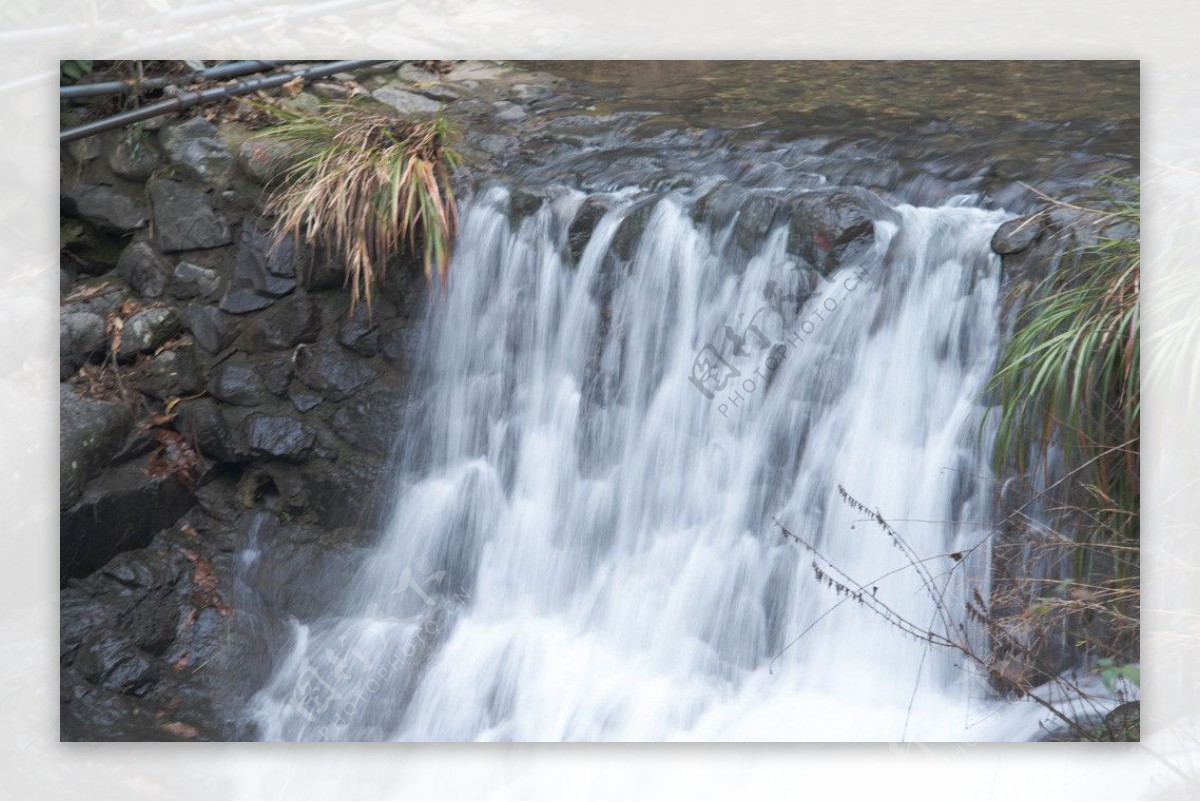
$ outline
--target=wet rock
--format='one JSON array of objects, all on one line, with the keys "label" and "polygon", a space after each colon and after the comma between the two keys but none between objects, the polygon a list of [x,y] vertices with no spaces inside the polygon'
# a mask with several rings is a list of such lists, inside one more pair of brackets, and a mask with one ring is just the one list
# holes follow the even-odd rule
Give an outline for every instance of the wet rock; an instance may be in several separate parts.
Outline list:
[{"label": "wet rock", "polygon": [[1042,232],[1044,226],[1040,214],[1006,221],[998,227],[991,241],[991,247],[994,252],[1001,255],[1015,254],[1026,250],[1035,242]]},{"label": "wet rock", "polygon": [[132,424],[130,413],[124,406],[81,397],[63,384],[60,388],[60,507],[67,507],[79,499],[85,485],[111,460],[121,446]]},{"label": "wet rock", "polygon": [[300,462],[307,460],[316,442],[316,432],[311,426],[293,417],[284,415],[260,415],[256,414],[246,419],[246,443],[254,455]]},{"label": "wet rock", "polygon": [[213,370],[208,383],[208,391],[215,398],[226,403],[241,406],[257,406],[266,400],[259,372],[248,363],[226,361]]},{"label": "wet rock", "polygon": [[328,419],[336,434],[360,452],[368,452],[381,455],[387,453],[394,441],[403,423],[404,404],[393,389],[361,393],[340,407]]},{"label": "wet rock", "polygon": [[578,210],[568,229],[568,246],[573,262],[578,264],[595,228],[599,221],[610,208],[610,204],[601,198],[589,197],[583,203]]},{"label": "wet rock", "polygon": [[145,207],[112,187],[104,185],[84,185],[66,188],[62,195],[62,211],[69,216],[78,217],[104,231],[115,234],[127,234],[145,227],[149,221],[149,212]]},{"label": "wet rock", "polygon": [[266,137],[256,137],[245,141],[239,149],[238,164],[249,177],[262,184],[267,184],[281,177],[292,163],[296,150],[289,144]]},{"label": "wet rock", "polygon": [[247,349],[261,351],[277,351],[289,349],[300,343],[315,341],[321,329],[321,317],[319,309],[306,295],[296,295],[279,302],[268,311],[251,322],[246,328],[243,339]]},{"label": "wet rock", "polygon": [[788,252],[802,258],[825,276],[843,263],[870,248],[873,243],[875,222],[879,220],[898,221],[898,214],[873,192],[857,187],[839,187],[826,190],[818,190],[802,194],[793,203],[789,221]]},{"label": "wet rock", "polygon": [[149,396],[162,400],[175,396],[193,395],[201,391],[204,385],[191,352],[184,349],[166,350],[152,359],[145,373],[138,383],[138,389]]},{"label": "wet rock", "polygon": [[240,325],[236,318],[223,312],[218,308],[205,304],[194,302],[189,304],[186,310],[186,322],[195,342],[210,353],[215,354],[225,350],[234,342],[240,332]]},{"label": "wet rock", "polygon": [[148,241],[141,240],[132,243],[122,252],[116,266],[118,272],[136,292],[147,298],[157,298],[162,296],[168,283],[168,266],[166,261]]},{"label": "wet rock", "polygon": [[314,460],[302,468],[305,479],[310,507],[320,525],[331,528],[349,525],[369,526],[379,513],[381,472],[373,463],[358,459],[340,459],[334,462],[322,460]]},{"label": "wet rock", "polygon": [[241,232],[232,283],[230,288],[220,305],[222,310],[235,314],[242,314],[266,308],[277,299],[293,291],[297,285],[295,244],[289,239],[283,239],[276,248],[270,233],[246,225]]},{"label": "wet rock", "polygon": [[535,214],[543,206],[547,199],[543,194],[523,188],[516,188],[511,191],[509,197],[510,221],[518,226],[522,220]]},{"label": "wet rock", "polygon": [[133,181],[143,181],[149,177],[160,164],[161,160],[157,151],[150,143],[140,136],[130,135],[120,137],[110,152],[108,159],[109,167],[115,175]]},{"label": "wet rock", "polygon": [[281,355],[277,357],[258,361],[256,367],[261,376],[263,385],[270,393],[281,398],[286,397],[293,373],[293,367],[291,355]]},{"label": "wet rock", "polygon": [[335,289],[344,286],[346,281],[346,274],[340,263],[318,249],[303,265],[298,271],[298,277],[301,287],[307,291],[312,292]]},{"label": "wet rock", "polygon": [[299,412],[304,413],[309,411],[321,404],[323,400],[321,395],[304,386],[292,383],[289,387],[288,392],[288,396],[294,406]]},{"label": "wet rock", "polygon": [[119,693],[138,696],[143,694],[158,678],[157,664],[152,658],[139,650],[130,637],[116,634],[100,632],[89,636],[79,650],[76,665],[84,678],[91,682]]},{"label": "wet rock", "polygon": [[200,296],[205,297],[213,295],[220,287],[220,278],[216,271],[185,261],[176,265],[172,275],[171,292],[174,297],[184,300]]},{"label": "wet rock", "polygon": [[520,122],[526,118],[528,114],[524,108],[517,104],[505,101],[493,103],[494,117],[497,121],[508,123]]},{"label": "wet rock", "polygon": [[372,313],[368,311],[365,304],[359,304],[351,315],[340,325],[337,339],[340,344],[360,355],[367,357],[371,357],[378,353],[380,349],[378,326],[378,320]]},{"label": "wet rock", "polygon": [[235,463],[244,460],[248,455],[245,445],[229,424],[219,404],[208,398],[185,400],[179,404],[175,423],[178,430],[193,443],[202,455],[225,463]]},{"label": "wet rock", "polygon": [[97,314],[85,311],[75,312],[66,307],[60,314],[60,352],[61,378],[65,378],[76,370],[93,356],[104,352],[106,346],[105,325],[104,318]]},{"label": "wet rock", "polygon": [[121,334],[121,344],[117,355],[123,358],[129,358],[140,352],[152,351],[165,343],[181,331],[182,323],[178,314],[174,309],[163,307],[155,307],[138,312],[126,319]]},{"label": "wet rock", "polygon": [[385,359],[394,366],[402,370],[407,370],[417,363],[419,357],[421,334],[418,328],[404,321],[400,321],[383,327],[380,339],[380,348]]},{"label": "wet rock", "polygon": [[224,218],[215,211],[210,195],[206,192],[178,181],[166,179],[151,179],[147,183],[147,188],[152,204],[157,242],[160,249],[164,252],[204,249],[230,244],[232,239],[228,225]]},{"label": "wet rock", "polygon": [[170,162],[192,177],[210,184],[217,183],[227,177],[233,164],[233,158],[220,136],[217,127],[202,117],[193,117],[185,122],[167,127],[160,136],[163,147]]},{"label": "wet rock", "polygon": [[77,503],[63,512],[60,522],[60,546],[61,570],[65,576],[84,576],[99,568],[115,555],[132,549],[146,547],[156,532],[173,524],[194,503],[191,494],[172,476],[148,476],[143,460],[136,460],[103,472],[86,486]]},{"label": "wet rock", "polygon": [[737,243],[748,252],[754,252],[760,247],[764,238],[772,226],[781,204],[779,198],[769,195],[754,194],[745,196],[734,227],[734,237]]},{"label": "wet rock", "polygon": [[344,400],[360,390],[376,378],[378,371],[359,357],[344,349],[332,344],[322,344],[316,346],[300,345],[296,351],[296,375],[305,385],[321,394],[325,400],[336,401]]},{"label": "wet rock", "polygon": [[554,91],[547,86],[535,84],[518,83],[511,86],[511,95],[517,100],[523,102],[530,102],[548,99],[554,95]]},{"label": "wet rock", "polygon": [[620,223],[613,237],[611,248],[621,259],[628,260],[632,257],[637,245],[652,214],[655,205],[653,201],[643,201],[625,215]]},{"label": "wet rock", "polygon": [[407,91],[391,85],[386,85],[372,92],[372,97],[376,100],[389,106],[406,116],[424,116],[436,114],[441,109],[441,104],[422,95]]}]

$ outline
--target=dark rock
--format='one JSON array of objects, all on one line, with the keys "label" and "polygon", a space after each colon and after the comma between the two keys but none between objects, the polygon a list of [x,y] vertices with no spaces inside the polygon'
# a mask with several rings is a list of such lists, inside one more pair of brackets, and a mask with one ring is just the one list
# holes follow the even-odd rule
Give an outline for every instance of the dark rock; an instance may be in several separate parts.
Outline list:
[{"label": "dark rock", "polygon": [[380,337],[380,345],[383,356],[387,361],[400,370],[409,370],[418,363],[421,340],[421,332],[419,327],[408,321],[400,320],[383,327]]},{"label": "dark rock", "polygon": [[181,331],[182,323],[178,314],[174,309],[163,307],[154,307],[135,313],[125,321],[121,334],[121,343],[118,353],[120,357],[127,358],[142,352],[152,351],[165,343]]},{"label": "dark rock", "polygon": [[284,459],[296,462],[303,462],[309,457],[316,442],[316,432],[311,426],[293,417],[284,415],[263,415],[255,414],[246,419],[245,427],[246,442],[252,453],[259,456]]},{"label": "dark rock", "polygon": [[991,174],[998,178],[1012,180],[1029,178],[1033,168],[1031,164],[1025,160],[1013,158],[1000,159],[992,165]]},{"label": "dark rock", "polygon": [[547,199],[545,195],[537,192],[522,188],[516,188],[511,191],[509,196],[510,220],[514,225],[519,225],[522,220],[537,213],[545,203]]},{"label": "dark rock", "polygon": [[323,400],[320,394],[315,392],[300,384],[293,384],[289,386],[288,395],[294,406],[301,413],[307,412],[321,404]]},{"label": "dark rock", "polygon": [[132,424],[130,413],[124,406],[83,398],[63,384],[60,388],[60,506],[65,508],[77,501],[86,485],[110,460],[121,446]]},{"label": "dark rock", "polygon": [[210,184],[216,183],[228,177],[234,159],[220,136],[217,127],[202,117],[193,117],[185,122],[167,127],[160,136],[163,147],[170,162],[192,177]]},{"label": "dark rock", "polygon": [[175,180],[153,178],[146,183],[153,209],[156,237],[159,248],[164,252],[204,249],[230,244],[232,239],[228,224],[215,210],[210,195],[204,191]]},{"label": "dark rock", "polygon": [[630,210],[619,224],[612,241],[611,248],[621,259],[626,260],[631,258],[654,209],[654,201],[643,201]]},{"label": "dark rock", "polygon": [[157,298],[163,296],[168,280],[168,266],[166,261],[149,242],[143,240],[131,243],[122,253],[116,265],[117,271],[129,284],[134,291],[147,298]]},{"label": "dark rock", "polygon": [[236,318],[223,312],[218,308],[205,304],[193,302],[188,305],[185,313],[187,325],[196,343],[210,353],[216,354],[228,348],[237,337],[240,331],[240,325]]},{"label": "dark rock", "polygon": [[83,185],[66,188],[62,195],[62,211],[69,216],[78,217],[102,230],[115,234],[126,234],[145,227],[149,221],[148,210],[124,194],[107,185]]},{"label": "dark rock", "polygon": [[774,221],[781,204],[777,197],[761,194],[750,194],[744,199],[734,227],[734,237],[737,243],[748,252],[753,252],[758,249]]},{"label": "dark rock", "polygon": [[788,252],[803,259],[824,275],[828,275],[845,261],[862,253],[873,245],[874,225],[877,220],[895,221],[899,219],[897,213],[878,196],[868,190],[856,187],[839,187],[803,193],[793,202],[789,223]]},{"label": "dark rock", "polygon": [[568,246],[573,262],[578,264],[598,222],[610,208],[610,204],[601,198],[589,197],[580,207],[568,229]]},{"label": "dark rock", "polygon": [[226,361],[213,370],[208,383],[208,391],[215,398],[230,404],[241,406],[257,406],[265,400],[263,388],[259,373],[255,368],[245,363]]},{"label": "dark rock", "polygon": [[241,168],[249,177],[262,184],[268,184],[283,175],[293,161],[295,150],[291,145],[264,136],[249,139],[242,144],[239,151],[238,162]]},{"label": "dark rock", "polygon": [[93,356],[104,352],[106,346],[105,325],[104,318],[97,314],[85,311],[73,312],[68,305],[60,314],[60,352],[61,378],[68,376],[76,370]]},{"label": "dark rock", "polygon": [[60,567],[65,576],[84,576],[99,568],[115,555],[132,549],[146,547],[156,532],[173,524],[194,503],[191,494],[175,479],[169,476],[149,476],[142,461],[134,461],[104,472],[86,486],[78,501],[62,514],[60,522]]},{"label": "dark rock", "polygon": [[296,351],[296,376],[308,387],[320,393],[326,400],[335,401],[344,400],[360,390],[376,378],[378,371],[355,354],[333,344],[324,344],[315,346],[300,345]]},{"label": "dark rock", "polygon": [[378,390],[360,394],[337,409],[329,420],[336,434],[356,449],[377,454],[385,454],[390,448],[402,426],[404,405],[393,390]]},{"label": "dark rock", "polygon": [[288,238],[281,240],[276,247],[271,234],[245,225],[241,234],[235,263],[234,276],[230,288],[220,305],[222,310],[236,314],[241,314],[265,308],[275,300],[293,291],[297,285],[296,274],[296,254],[294,242]]},{"label": "dark rock", "polygon": [[186,437],[198,450],[202,455],[222,462],[231,463],[240,462],[247,457],[247,449],[226,419],[219,404],[210,399],[203,398],[188,400],[180,403],[177,408],[176,424],[178,431]]},{"label": "dark rock", "polygon": [[274,395],[281,398],[286,397],[293,373],[293,363],[290,355],[282,355],[277,357],[258,361],[257,367],[262,379],[263,386]]},{"label": "dark rock", "polygon": [[110,153],[108,159],[109,166],[114,174],[132,181],[143,181],[151,175],[161,162],[158,152],[145,138],[136,135],[120,136]]},{"label": "dark rock", "polygon": [[365,357],[371,357],[377,354],[380,348],[378,324],[372,313],[367,309],[365,304],[359,304],[345,321],[340,326],[337,339],[340,344]]},{"label": "dark rock", "polygon": [[200,296],[208,297],[212,295],[219,289],[220,279],[216,271],[185,261],[177,264],[174,269],[171,285],[171,293],[178,299],[188,299]]},{"label": "dark rock", "polygon": [[322,251],[318,251],[309,258],[298,272],[300,284],[306,291],[313,292],[335,289],[344,286],[346,281],[346,274],[341,264]]},{"label": "dark rock", "polygon": [[145,373],[138,382],[138,390],[159,400],[165,400],[173,396],[181,396],[193,395],[201,391],[204,385],[198,371],[191,351],[184,349],[166,350],[152,359]]},{"label": "dark rock", "polygon": [[991,240],[991,247],[994,252],[1001,255],[1015,254],[1026,250],[1034,243],[1043,231],[1044,226],[1040,214],[1006,221],[998,227]]},{"label": "dark rock", "polygon": [[88,637],[80,648],[76,664],[84,678],[91,682],[119,693],[138,696],[143,694],[158,677],[158,671],[155,661],[137,648],[132,639],[127,636],[110,633],[99,632]]},{"label": "dark rock", "polygon": [[277,303],[267,312],[253,320],[246,329],[243,338],[246,348],[251,350],[270,351],[289,350],[299,343],[315,341],[321,329],[321,316],[317,306],[305,295],[296,295]]},{"label": "dark rock", "polygon": [[405,116],[426,116],[436,114],[441,108],[441,104],[424,96],[407,91],[391,85],[386,85],[370,93],[374,99],[395,109]]},{"label": "dark rock", "polygon": [[380,513],[380,484],[384,480],[383,473],[373,463],[358,459],[340,459],[333,462],[314,460],[302,468],[306,480],[307,494],[312,511],[321,525],[330,528],[351,525],[369,528]]}]

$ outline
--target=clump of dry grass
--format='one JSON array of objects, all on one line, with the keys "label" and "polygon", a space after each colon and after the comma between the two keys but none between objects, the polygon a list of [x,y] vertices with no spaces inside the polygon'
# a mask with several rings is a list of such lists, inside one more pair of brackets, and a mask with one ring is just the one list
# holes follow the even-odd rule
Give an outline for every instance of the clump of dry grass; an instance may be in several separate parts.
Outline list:
[{"label": "clump of dry grass", "polygon": [[352,305],[365,298],[369,308],[376,284],[384,279],[389,261],[405,248],[415,253],[420,240],[427,279],[436,274],[445,283],[458,213],[449,178],[459,159],[447,145],[449,126],[441,116],[427,121],[408,121],[370,111],[348,102],[305,114],[273,108],[282,121],[266,134],[291,146],[296,156],[272,191],[265,211],[278,217],[275,226],[277,242],[289,237],[311,245],[323,246],[342,261],[351,290]]}]

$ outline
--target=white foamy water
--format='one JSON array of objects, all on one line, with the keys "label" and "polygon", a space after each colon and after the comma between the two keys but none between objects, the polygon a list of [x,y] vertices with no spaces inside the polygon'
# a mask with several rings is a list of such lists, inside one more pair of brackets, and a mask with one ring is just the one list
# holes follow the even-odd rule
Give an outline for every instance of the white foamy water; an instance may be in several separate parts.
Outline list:
[{"label": "white foamy water", "polygon": [[[1038,708],[990,698],[983,682],[853,602],[844,604],[813,575],[811,554],[780,536],[776,517],[913,622],[940,626],[920,578],[885,534],[840,499],[839,485],[895,523],[959,610],[968,575],[985,583],[986,555],[978,550],[952,573],[948,553],[975,546],[990,529],[988,450],[979,446],[980,394],[998,353],[999,264],[987,242],[1004,215],[968,207],[898,208],[898,223],[878,223],[874,248],[825,278],[798,312],[789,298],[803,283],[780,226],[766,235],[740,274],[725,255],[731,232],[694,223],[685,195],[660,196],[626,262],[612,243],[632,201],[619,199],[597,224],[576,266],[568,255],[567,228],[584,198],[566,191],[523,220],[509,221],[507,191],[493,188],[466,207],[449,292],[430,309],[421,375],[422,411],[405,429],[396,503],[386,537],[337,610],[295,630],[295,645],[252,705],[252,720],[267,740],[1022,740],[1038,734]],[[708,344],[726,360],[715,377],[696,367]]]}]

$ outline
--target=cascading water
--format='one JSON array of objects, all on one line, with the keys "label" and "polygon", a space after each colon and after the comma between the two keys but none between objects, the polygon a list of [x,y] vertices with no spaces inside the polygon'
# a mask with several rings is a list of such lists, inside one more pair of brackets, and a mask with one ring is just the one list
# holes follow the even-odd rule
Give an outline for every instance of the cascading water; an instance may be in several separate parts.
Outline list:
[{"label": "cascading water", "polygon": [[[875,225],[874,242],[822,277],[789,253],[785,224],[739,245],[736,225],[698,212],[699,190],[592,197],[608,205],[581,249],[571,237],[585,195],[565,188],[523,216],[510,210],[510,191],[492,187],[466,203],[450,288],[427,317],[420,410],[404,428],[396,506],[385,538],[336,611],[295,629],[295,642],[250,711],[261,738],[288,740],[1020,740],[1037,735],[1039,712],[1030,705],[990,699],[981,681],[856,604],[843,604],[813,576],[810,555],[781,536],[776,518],[913,621],[931,621],[936,611],[904,555],[839,497],[839,485],[892,520],[952,594],[969,571],[985,582],[986,556],[950,575],[948,553],[976,545],[990,528],[987,450],[978,444],[982,389],[998,354],[999,264],[987,241],[1005,214],[965,206],[899,207]],[[644,232],[631,238],[623,222],[642,214]]]}]

